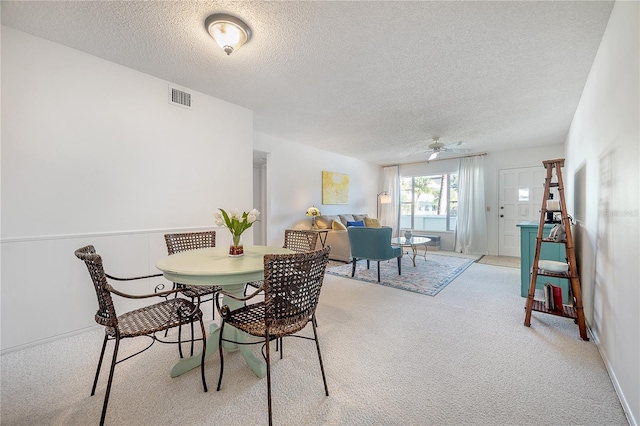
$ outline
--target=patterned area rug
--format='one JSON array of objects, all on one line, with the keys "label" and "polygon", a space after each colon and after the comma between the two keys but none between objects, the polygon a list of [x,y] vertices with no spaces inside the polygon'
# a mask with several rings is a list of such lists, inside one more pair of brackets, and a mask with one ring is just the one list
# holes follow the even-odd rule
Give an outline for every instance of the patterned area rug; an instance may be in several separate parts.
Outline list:
[{"label": "patterned area rug", "polygon": [[[384,261],[380,263],[381,282],[377,283],[377,262],[371,262],[370,270],[366,270],[366,260],[358,261],[354,279],[388,286],[431,296],[435,296],[439,292],[472,264],[477,259],[455,256],[449,256],[429,253],[426,260],[418,255],[415,268],[407,255],[402,257],[402,275],[398,275],[396,260]],[[332,262],[328,266],[326,272],[330,274],[351,278],[352,264]]]}]

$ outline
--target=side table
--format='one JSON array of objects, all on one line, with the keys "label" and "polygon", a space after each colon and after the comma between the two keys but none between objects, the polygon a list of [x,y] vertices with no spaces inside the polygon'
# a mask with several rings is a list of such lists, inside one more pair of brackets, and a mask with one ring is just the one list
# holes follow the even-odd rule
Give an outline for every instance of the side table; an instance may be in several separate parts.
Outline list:
[{"label": "side table", "polygon": [[327,229],[310,229],[310,231],[318,233],[318,236],[323,249],[324,248],[325,248],[327,236],[328,236],[329,230]]}]

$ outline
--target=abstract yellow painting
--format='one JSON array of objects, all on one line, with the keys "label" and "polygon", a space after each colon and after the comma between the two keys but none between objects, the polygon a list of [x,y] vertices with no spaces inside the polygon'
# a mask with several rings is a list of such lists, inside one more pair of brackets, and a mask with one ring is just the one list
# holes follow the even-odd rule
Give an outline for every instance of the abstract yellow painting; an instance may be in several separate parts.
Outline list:
[{"label": "abstract yellow painting", "polygon": [[335,173],[334,172],[322,171],[322,204],[348,204],[349,177],[345,174]]}]

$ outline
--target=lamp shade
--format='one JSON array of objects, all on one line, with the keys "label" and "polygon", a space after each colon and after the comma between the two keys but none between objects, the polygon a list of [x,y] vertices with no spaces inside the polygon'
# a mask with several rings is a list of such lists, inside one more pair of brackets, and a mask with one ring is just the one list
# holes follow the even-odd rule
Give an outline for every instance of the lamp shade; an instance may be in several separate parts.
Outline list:
[{"label": "lamp shade", "polygon": [[306,210],[306,215],[309,216],[313,216],[313,217],[321,215],[320,214],[320,210],[314,206],[311,207]]},{"label": "lamp shade", "polygon": [[380,204],[390,204],[391,202],[391,196],[386,194],[380,196]]},{"label": "lamp shade", "polygon": [[230,15],[224,14],[213,14],[206,19],[205,26],[210,35],[223,50],[229,55],[251,39],[251,30],[243,21]]}]

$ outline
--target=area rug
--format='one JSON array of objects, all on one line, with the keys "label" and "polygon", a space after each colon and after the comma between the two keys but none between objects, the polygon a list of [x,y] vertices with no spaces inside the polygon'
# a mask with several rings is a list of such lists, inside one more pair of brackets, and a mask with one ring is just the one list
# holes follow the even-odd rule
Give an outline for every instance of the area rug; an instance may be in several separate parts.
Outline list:
[{"label": "area rug", "polygon": [[[377,263],[372,261],[369,271],[366,267],[366,260],[358,261],[355,275],[352,279],[374,283],[431,296],[435,296],[473,263],[476,259],[455,256],[437,255],[429,253],[426,260],[418,255],[415,268],[412,263],[410,257],[406,256],[402,257],[402,275],[398,275],[397,260],[384,261],[380,263],[381,282],[377,283]],[[337,264],[331,263],[325,271],[329,274],[351,278],[352,264]]]}]

